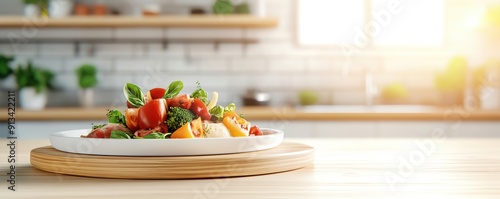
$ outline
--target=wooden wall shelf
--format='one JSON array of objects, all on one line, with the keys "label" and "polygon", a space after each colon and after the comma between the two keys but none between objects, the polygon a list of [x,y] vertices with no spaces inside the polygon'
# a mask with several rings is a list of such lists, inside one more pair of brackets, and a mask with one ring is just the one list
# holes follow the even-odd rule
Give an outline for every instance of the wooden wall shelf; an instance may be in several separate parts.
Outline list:
[{"label": "wooden wall shelf", "polygon": [[98,16],[72,17],[56,19],[48,18],[34,18],[32,19],[20,16],[4,16],[0,17],[0,28],[15,27],[61,28],[71,27],[74,28],[91,28],[128,27],[185,27],[208,28],[267,28],[276,27],[278,22],[276,18],[267,18],[242,15],[202,15],[198,16],[151,16],[145,17],[123,16]]}]

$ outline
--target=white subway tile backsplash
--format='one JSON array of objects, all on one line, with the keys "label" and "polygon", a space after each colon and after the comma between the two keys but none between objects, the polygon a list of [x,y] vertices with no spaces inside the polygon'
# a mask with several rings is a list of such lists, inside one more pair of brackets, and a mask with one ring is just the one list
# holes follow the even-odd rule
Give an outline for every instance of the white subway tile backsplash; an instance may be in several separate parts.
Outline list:
[{"label": "white subway tile backsplash", "polygon": [[120,28],[115,30],[114,35],[116,39],[159,39],[164,38],[164,31],[163,29],[155,28]]},{"label": "white subway tile backsplash", "polygon": [[72,44],[40,44],[39,47],[39,54],[41,57],[48,56],[74,56],[74,50],[75,52],[74,45]]},{"label": "white subway tile backsplash", "polygon": [[259,43],[257,44],[253,44],[247,45],[245,52],[245,54],[250,55],[263,55],[267,56],[284,55],[288,52],[291,47],[291,45],[286,43]]},{"label": "white subway tile backsplash", "polygon": [[311,58],[306,60],[306,70],[310,73],[329,73],[333,71],[335,66],[332,59],[322,58]]},{"label": "white subway tile backsplash", "polygon": [[305,60],[303,59],[292,58],[278,57],[269,60],[269,70],[272,72],[304,72],[305,68]]},{"label": "white subway tile backsplash", "polygon": [[133,82],[139,86],[145,91],[149,90],[149,89],[157,87],[167,87],[171,82],[177,80],[173,78],[173,76],[167,73],[163,72],[155,72],[154,74],[140,75],[134,75],[134,79]]},{"label": "white subway tile backsplash", "polygon": [[81,66],[85,64],[89,64],[93,65],[97,68],[98,72],[98,73],[103,72],[108,72],[113,70],[113,60],[111,59],[101,59],[93,57],[85,57],[83,58],[66,58],[64,61],[64,70],[67,72],[72,72],[74,71]]},{"label": "white subway tile backsplash", "polygon": [[188,56],[213,56],[217,53],[215,51],[216,49],[214,44],[186,44],[185,48],[186,48],[187,57]]},{"label": "white subway tile backsplash", "polygon": [[225,43],[217,45],[215,50],[217,55],[226,55],[237,56],[241,56],[243,52],[243,48],[244,48],[243,44],[223,44]]},{"label": "white subway tile backsplash", "polygon": [[0,45],[0,53],[5,55],[20,56],[36,56],[38,51],[38,45],[34,44],[24,43],[19,43],[13,42],[15,43],[1,44]]},{"label": "white subway tile backsplash", "polygon": [[99,73],[98,78],[98,88],[109,89],[118,90],[122,90],[125,84],[126,83],[130,82],[131,83],[135,83],[135,79],[133,75],[125,75],[113,74],[105,73],[107,74]]},{"label": "white subway tile backsplash", "polygon": [[161,43],[155,43],[153,44],[146,44],[144,53],[146,57],[153,57],[157,58],[161,57],[165,58],[172,57],[184,57],[185,55],[186,48],[184,44],[176,43],[169,43],[165,45]]},{"label": "white subway tile backsplash", "polygon": [[55,72],[63,71],[64,69],[63,61],[62,59],[54,58],[38,58],[33,60],[34,65],[38,66],[41,68],[47,69],[52,71]]},{"label": "white subway tile backsplash", "polygon": [[173,73],[179,72],[188,73],[192,73],[198,70],[198,68],[195,64],[191,64],[193,63],[192,59],[188,59],[185,57],[181,57],[183,58],[170,58],[165,60],[165,68],[168,72]]},{"label": "white subway tile backsplash", "polygon": [[255,88],[261,90],[267,90],[272,89],[276,90],[290,85],[290,79],[292,79],[288,76],[283,75],[279,75],[259,74],[261,75],[256,75],[248,79],[248,83],[249,87]]},{"label": "white subway tile backsplash", "polygon": [[98,56],[108,57],[119,56],[135,56],[135,57],[143,55],[144,48],[143,44],[111,43],[105,43],[103,44],[96,44],[95,47],[95,55]]},{"label": "white subway tile backsplash", "polygon": [[337,89],[345,89],[350,90],[348,89],[357,90],[363,90],[364,88],[364,76],[356,75],[343,75],[339,74],[337,75],[332,75],[330,81],[326,82],[326,84],[331,86],[332,88]]},{"label": "white subway tile backsplash", "polygon": [[75,73],[60,73],[56,75],[54,79],[53,84],[56,88],[62,89],[68,91],[75,90],[79,89],[77,76],[76,75]]},{"label": "white subway tile backsplash", "polygon": [[233,58],[229,60],[230,66],[230,70],[240,72],[264,72],[268,71],[269,66],[269,62],[267,58],[255,56],[255,57],[234,58]]},{"label": "white subway tile backsplash", "polygon": [[164,65],[164,63],[162,59],[117,59],[115,60],[116,70],[118,72],[133,72],[141,74],[154,74],[159,71],[161,71]]},{"label": "white subway tile backsplash", "polygon": [[215,71],[216,72],[227,72],[229,69],[227,61],[228,63],[228,61],[224,59],[219,59],[215,58],[211,59],[212,58],[203,59],[199,58],[201,59],[193,59],[190,64],[195,66],[201,72],[199,73]]},{"label": "white subway tile backsplash", "polygon": [[242,29],[226,28],[211,29],[197,28],[172,28],[166,30],[166,34],[168,39],[229,39],[242,39]]}]

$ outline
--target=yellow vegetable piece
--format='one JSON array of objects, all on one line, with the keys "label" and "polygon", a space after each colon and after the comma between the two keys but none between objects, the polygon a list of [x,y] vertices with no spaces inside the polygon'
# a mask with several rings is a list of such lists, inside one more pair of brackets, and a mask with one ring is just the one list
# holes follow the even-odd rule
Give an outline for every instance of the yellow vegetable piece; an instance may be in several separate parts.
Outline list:
[{"label": "yellow vegetable piece", "polygon": [[[234,117],[224,117],[223,122],[224,125],[229,131],[233,137],[241,137],[248,136],[248,126],[243,126],[242,128],[242,124],[238,122],[238,118]],[[239,119],[241,119],[240,117]]]},{"label": "yellow vegetable piece", "polygon": [[198,138],[203,138],[205,133],[204,130],[204,126],[201,117],[198,117],[198,119],[192,121],[191,124],[191,131],[194,136]]},{"label": "yellow vegetable piece", "polygon": [[195,138],[195,137],[192,132],[191,128],[191,124],[189,123],[187,123],[185,124],[174,132],[171,136],[171,138]]}]

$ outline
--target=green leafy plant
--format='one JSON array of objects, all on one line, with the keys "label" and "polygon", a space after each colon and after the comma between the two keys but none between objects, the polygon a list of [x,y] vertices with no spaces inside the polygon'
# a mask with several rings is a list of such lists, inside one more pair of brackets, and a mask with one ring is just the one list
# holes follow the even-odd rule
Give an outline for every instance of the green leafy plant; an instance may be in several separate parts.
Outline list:
[{"label": "green leafy plant", "polygon": [[234,7],[234,13],[237,14],[250,14],[250,8],[247,2],[242,2],[244,3],[239,4]]},{"label": "green leafy plant", "polygon": [[9,56],[5,56],[0,54],[0,79],[3,79],[7,77],[11,74],[12,74],[13,70],[10,68],[9,64],[12,60],[13,62],[13,57]]},{"label": "green leafy plant", "polygon": [[27,5],[28,4],[37,4],[41,3],[41,0],[22,0],[23,3]]},{"label": "green leafy plant", "polygon": [[29,63],[24,67],[20,64],[14,72],[18,89],[22,89],[26,87],[34,87],[37,93],[41,92],[48,88],[53,88],[51,83],[54,77],[54,75],[51,71],[38,68],[33,66],[31,62],[27,62]]},{"label": "green leafy plant", "polygon": [[467,62],[466,58],[461,56],[457,56],[451,60],[446,69],[443,73],[437,74],[435,81],[435,85],[438,90],[442,92],[463,92],[465,89],[465,84],[467,69]]},{"label": "green leafy plant", "polygon": [[229,14],[233,13],[234,9],[233,5],[231,1],[232,0],[216,0],[214,4],[213,5],[213,13],[216,14]]},{"label": "green leafy plant", "polygon": [[76,69],[76,73],[78,77],[78,81],[79,85],[82,89],[92,88],[93,87],[98,83],[96,75],[97,75],[97,71],[95,66],[89,64],[85,64]]}]

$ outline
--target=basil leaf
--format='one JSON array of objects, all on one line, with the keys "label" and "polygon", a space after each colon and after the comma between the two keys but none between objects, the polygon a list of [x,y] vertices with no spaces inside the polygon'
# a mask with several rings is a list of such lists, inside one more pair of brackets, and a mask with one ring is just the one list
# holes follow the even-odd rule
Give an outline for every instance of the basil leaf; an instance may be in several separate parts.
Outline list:
[{"label": "basil leaf", "polygon": [[204,90],[201,88],[201,86],[199,82],[197,82],[197,88],[191,95],[191,97],[200,99],[206,106],[209,102],[208,101],[208,93]]},{"label": "basil leaf", "polygon": [[165,134],[156,132],[149,134],[143,137],[145,139],[165,139]]},{"label": "basil leaf", "polygon": [[126,126],[126,119],[124,115],[123,115],[121,111],[117,110],[111,110],[107,113],[108,121],[111,123],[122,124]]},{"label": "basil leaf", "polygon": [[181,81],[173,81],[166,90],[165,94],[164,94],[163,98],[167,99],[172,98],[178,95],[183,88],[183,82]]},{"label": "basil leaf", "polygon": [[218,120],[222,119],[224,112],[224,107],[223,107],[219,105],[216,106],[209,110],[209,113],[213,116],[217,118]]},{"label": "basil leaf", "polygon": [[121,131],[117,130],[113,130],[111,133],[110,138],[113,139],[131,139],[130,135],[128,133]]},{"label": "basil leaf", "polygon": [[139,87],[131,83],[126,83],[123,90],[124,92],[125,97],[130,104],[135,107],[138,108],[144,105],[145,103],[144,95]]},{"label": "basil leaf", "polygon": [[99,129],[107,125],[105,124],[102,124],[98,125],[92,125],[92,131],[96,129]]},{"label": "basil leaf", "polygon": [[235,111],[236,107],[237,106],[233,103],[230,104],[224,108],[224,112],[228,112]]}]

